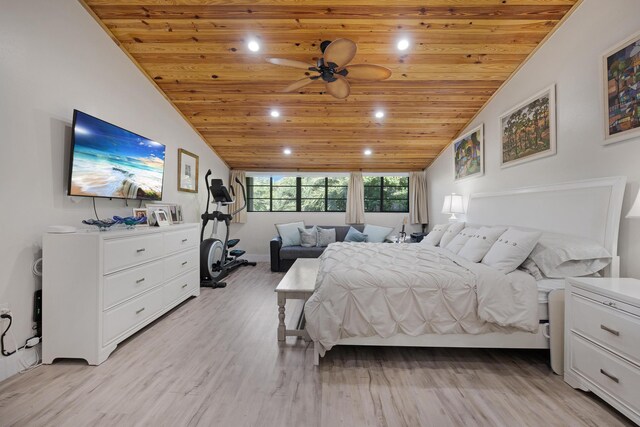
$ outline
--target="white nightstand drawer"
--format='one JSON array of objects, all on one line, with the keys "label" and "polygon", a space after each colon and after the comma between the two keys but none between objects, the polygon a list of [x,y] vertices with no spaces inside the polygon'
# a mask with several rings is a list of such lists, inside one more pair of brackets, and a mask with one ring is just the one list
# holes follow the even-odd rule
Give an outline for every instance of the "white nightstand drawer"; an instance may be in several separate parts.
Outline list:
[{"label": "white nightstand drawer", "polygon": [[162,283],[164,279],[163,270],[163,261],[160,260],[128,269],[105,277],[104,283],[103,302],[103,309],[108,309],[129,298],[142,293],[151,288]]},{"label": "white nightstand drawer", "polygon": [[106,312],[104,317],[103,336],[103,345],[108,343],[126,331],[145,321],[150,317],[162,310],[164,306],[163,297],[163,287],[159,287],[151,291]]},{"label": "white nightstand drawer", "polygon": [[191,292],[199,287],[200,283],[199,270],[196,269],[171,281],[164,286],[164,302],[165,306],[174,302],[184,295]]},{"label": "white nightstand drawer", "polygon": [[194,227],[194,228],[185,229],[173,231],[166,233],[164,237],[165,251],[165,255],[185,249],[199,247],[199,233],[198,229]]},{"label": "white nightstand drawer", "polygon": [[165,279],[170,279],[176,276],[199,266],[199,256],[198,249],[194,249],[176,254],[166,258],[164,261],[164,275]]},{"label": "white nightstand drawer", "polygon": [[637,412],[640,407],[640,369],[576,335],[571,333],[571,364],[570,368],[586,378],[634,411]]},{"label": "white nightstand drawer", "polygon": [[163,256],[163,234],[150,234],[146,235],[120,239],[107,240],[104,245],[104,272],[107,274],[131,266]]},{"label": "white nightstand drawer", "polygon": [[571,319],[572,329],[601,344],[640,364],[640,318],[606,305],[601,302],[594,301],[575,294],[571,294],[573,315]]}]

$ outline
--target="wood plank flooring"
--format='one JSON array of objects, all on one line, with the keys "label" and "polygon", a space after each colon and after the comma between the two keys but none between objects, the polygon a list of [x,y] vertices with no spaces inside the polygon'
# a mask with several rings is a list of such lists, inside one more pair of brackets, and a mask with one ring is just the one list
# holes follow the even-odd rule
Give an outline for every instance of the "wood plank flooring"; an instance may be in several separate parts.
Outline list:
[{"label": "wood plank flooring", "polygon": [[[103,365],[92,367],[77,361],[61,361],[0,382],[0,426],[9,426],[412,426],[621,426],[632,424],[593,395],[573,390],[549,369],[545,352],[501,350],[380,348],[336,348],[329,352],[318,369],[312,365],[312,346],[292,337],[282,346],[277,345],[277,307],[274,289],[283,274],[270,272],[267,263],[235,271],[226,289],[203,289],[200,297],[190,300],[122,344]],[[299,311],[302,305],[288,304],[288,320],[294,322],[292,307]]]}]

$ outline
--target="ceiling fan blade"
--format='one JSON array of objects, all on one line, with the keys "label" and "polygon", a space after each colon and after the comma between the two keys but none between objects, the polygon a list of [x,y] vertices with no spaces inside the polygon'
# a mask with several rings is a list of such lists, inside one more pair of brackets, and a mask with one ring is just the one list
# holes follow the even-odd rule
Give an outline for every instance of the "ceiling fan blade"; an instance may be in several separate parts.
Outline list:
[{"label": "ceiling fan blade", "polygon": [[381,66],[369,64],[356,64],[345,67],[347,73],[346,77],[349,79],[358,80],[366,80],[375,81],[388,79],[392,73],[388,68]]},{"label": "ceiling fan blade", "polygon": [[282,90],[282,92],[293,92],[302,88],[312,83],[317,80],[309,77],[302,79],[295,82],[291,84]]},{"label": "ceiling fan blade", "polygon": [[349,63],[355,56],[357,51],[357,47],[355,43],[348,39],[341,38],[330,43],[325,50],[323,58],[326,64],[333,63],[338,67],[343,67]]},{"label": "ceiling fan blade", "polygon": [[266,61],[272,64],[308,70],[314,68],[314,66],[301,61],[279,58],[267,58]]},{"label": "ceiling fan blade", "polygon": [[338,79],[332,82],[326,82],[325,86],[328,93],[334,97],[339,99],[343,99],[348,97],[350,93],[350,86],[347,80],[343,76],[339,75],[333,75]]}]

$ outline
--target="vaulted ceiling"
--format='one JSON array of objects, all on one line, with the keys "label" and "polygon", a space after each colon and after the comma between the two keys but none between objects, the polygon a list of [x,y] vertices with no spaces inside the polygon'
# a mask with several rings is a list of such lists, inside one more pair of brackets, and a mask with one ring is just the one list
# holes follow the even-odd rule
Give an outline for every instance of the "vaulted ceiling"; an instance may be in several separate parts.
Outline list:
[{"label": "vaulted ceiling", "polygon": [[[240,0],[84,0],[87,8],[131,58],[230,167],[244,170],[403,171],[424,169],[438,155],[576,4],[579,0],[349,0]],[[265,57],[282,57],[313,63],[321,55],[320,42],[348,37],[358,44],[358,53],[353,62],[386,65],[393,73],[389,80],[378,82],[353,82],[349,98],[340,101],[324,93],[324,85],[318,82],[294,93],[281,93],[281,89],[304,76],[305,70],[281,67],[267,63]],[[404,37],[410,42],[407,51],[398,51],[397,42]],[[253,53],[246,45],[252,40],[259,42],[260,51]],[[385,111],[384,119],[373,117],[376,110]],[[271,117],[271,109],[279,110],[281,117]],[[362,153],[366,148],[373,152],[368,157]],[[290,155],[282,154],[285,148],[292,150]]]}]

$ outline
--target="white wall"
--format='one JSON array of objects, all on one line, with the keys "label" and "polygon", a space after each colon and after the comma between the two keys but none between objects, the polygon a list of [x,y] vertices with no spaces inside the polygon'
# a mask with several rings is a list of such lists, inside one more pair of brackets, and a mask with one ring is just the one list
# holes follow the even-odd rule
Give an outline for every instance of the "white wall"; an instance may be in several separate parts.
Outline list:
[{"label": "white wall", "polygon": [[[0,212],[0,305],[8,303],[14,315],[13,331],[20,345],[31,335],[32,295],[38,285],[31,273],[31,264],[41,253],[41,235],[47,226],[53,224],[81,225],[80,220],[94,217],[90,199],[80,199],[74,204],[65,194],[66,173],[68,165],[72,111],[76,108],[167,145],[163,200],[183,204],[187,221],[197,222],[206,196],[202,177],[209,167],[217,177],[228,180],[228,169],[115,44],[76,0],[38,0],[22,1],[0,0],[0,198],[2,205]],[[177,192],[177,148],[184,148],[200,156],[201,183],[199,195]],[[121,201],[97,200],[97,209],[102,217],[132,213]],[[12,370],[0,355],[0,380]]]},{"label": "white wall", "polygon": [[[275,212],[271,213],[259,212],[249,212],[246,224],[231,224],[231,238],[241,238],[241,243],[237,246],[246,251],[249,258],[260,261],[269,261],[269,241],[277,234],[275,224],[285,223],[297,221],[303,221],[308,225],[345,225],[345,213],[320,212],[316,213],[304,212]],[[394,227],[396,232],[401,229],[403,219],[408,217],[409,213],[365,213],[366,223],[384,226]],[[416,231],[420,231],[420,225],[407,225],[405,231],[409,234]]]},{"label": "white wall", "polygon": [[[602,145],[604,138],[601,91],[601,55],[615,45],[640,30],[640,3],[636,0],[585,0],[582,4],[488,105],[467,129],[485,123],[485,176],[455,184],[453,180],[452,147],[445,150],[427,170],[431,224],[446,222],[446,216],[439,213],[444,195],[453,192],[466,195],[476,192],[490,191],[598,177],[621,175],[629,177],[623,209],[623,215],[629,210],[637,191],[640,178],[640,137],[607,146]],[[553,83],[556,83],[557,109],[557,155],[505,169],[500,169],[499,115]],[[640,219],[622,219],[619,246],[622,275],[640,278]]]}]

